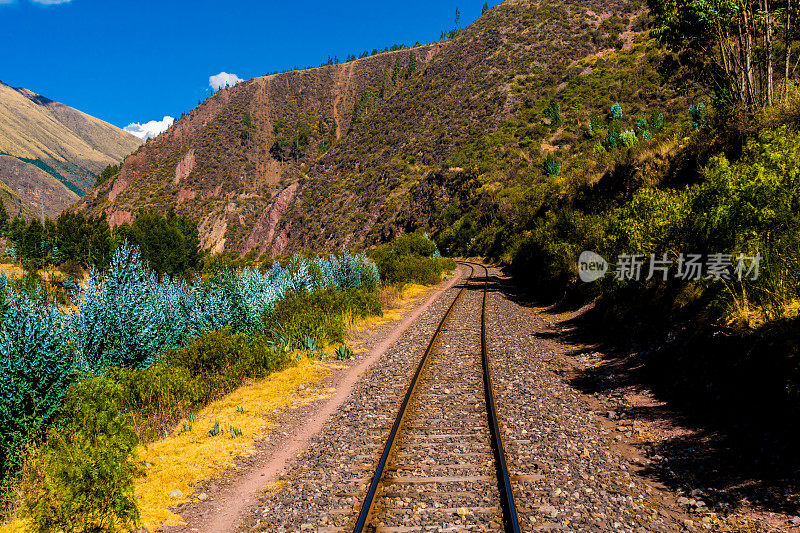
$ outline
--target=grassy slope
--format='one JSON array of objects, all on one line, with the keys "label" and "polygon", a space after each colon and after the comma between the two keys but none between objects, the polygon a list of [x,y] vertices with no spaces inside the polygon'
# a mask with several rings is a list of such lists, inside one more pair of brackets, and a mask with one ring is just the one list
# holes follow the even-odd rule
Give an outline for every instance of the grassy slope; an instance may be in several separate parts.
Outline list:
[{"label": "grassy slope", "polygon": [[[48,173],[36,166],[11,156],[0,155],[0,175],[5,185],[23,201],[27,203],[33,211],[39,212],[40,202],[44,202],[44,211],[47,216],[54,217],[78,200],[78,195],[71,191],[61,182]],[[17,211],[12,200],[11,205],[7,204],[7,209],[13,216]],[[30,209],[25,209],[27,215]]]},{"label": "grassy slope", "polygon": [[0,83],[0,152],[22,158],[42,161],[79,189],[88,190],[93,184],[93,178],[89,173],[97,173],[110,163],[119,161],[134,150],[141,143],[139,139],[107,123],[64,105],[47,99],[25,89],[16,89]]}]

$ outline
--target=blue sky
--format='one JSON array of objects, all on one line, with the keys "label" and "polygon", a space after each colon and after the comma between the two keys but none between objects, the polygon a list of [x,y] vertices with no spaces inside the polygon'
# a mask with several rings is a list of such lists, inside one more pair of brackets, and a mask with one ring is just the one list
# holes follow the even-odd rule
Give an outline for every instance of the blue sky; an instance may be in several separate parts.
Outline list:
[{"label": "blue sky", "polygon": [[224,72],[246,79],[295,66],[318,65],[330,55],[343,59],[349,54],[400,43],[430,42],[438,39],[442,30],[453,28],[456,6],[461,12],[462,27],[479,17],[484,0],[407,0],[403,2],[298,0],[293,2],[261,0],[0,0],[0,27],[4,48],[0,56],[0,80],[9,85],[27,88],[119,126],[177,116],[189,110],[209,94],[209,77]]}]

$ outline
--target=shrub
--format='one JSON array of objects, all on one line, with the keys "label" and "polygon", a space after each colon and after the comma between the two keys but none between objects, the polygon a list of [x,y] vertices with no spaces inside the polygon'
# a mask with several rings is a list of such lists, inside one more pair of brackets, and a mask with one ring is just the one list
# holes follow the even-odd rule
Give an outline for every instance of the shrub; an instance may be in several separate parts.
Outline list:
[{"label": "shrub", "polygon": [[520,284],[535,291],[540,295],[550,297],[563,290],[575,274],[575,260],[583,249],[596,250],[605,233],[605,225],[600,217],[587,215],[575,209],[566,209],[558,213],[538,220],[534,229],[524,236],[514,254],[511,265],[511,271]]},{"label": "shrub", "polygon": [[692,127],[696,129],[706,124],[706,107],[701,101],[700,103],[694,104],[689,107],[688,113],[690,118],[692,122]]},{"label": "shrub", "polygon": [[139,514],[134,496],[134,479],[142,473],[134,454],[139,439],[131,426],[129,417],[124,414],[124,400],[121,386],[106,378],[93,378],[70,389],[57,425],[49,430],[47,441],[36,457],[28,477],[23,514],[31,519],[34,531],[45,533],[54,531],[75,532],[104,532],[129,531],[138,525]]},{"label": "shrub", "polygon": [[[334,286],[337,290],[364,289],[371,292],[381,284],[376,265],[364,255],[333,255],[311,261],[297,257],[284,266],[277,264],[267,271],[223,272],[192,287],[182,279],[161,278],[145,265],[138,250],[126,243],[117,248],[106,275],[94,268],[74,299],[77,305],[66,311],[52,304],[33,274],[15,285],[0,275],[0,392],[5,400],[0,405],[0,478],[4,483],[19,466],[19,454],[28,441],[37,439],[51,421],[77,371],[103,375],[111,369],[146,370],[156,363],[165,352],[185,346],[189,339],[230,327],[225,335],[202,340],[199,346],[190,346],[186,367],[193,377],[197,365],[202,366],[205,357],[217,357],[200,377],[209,391],[201,400],[229,390],[245,377],[262,375],[283,363],[266,345],[267,337],[255,335],[264,325],[264,320],[284,294],[293,291],[312,291]],[[160,425],[195,401],[194,382],[178,370],[159,368],[149,373],[125,374],[133,408],[140,409],[151,427]],[[237,333],[253,335],[259,341],[245,342]],[[144,388],[148,383],[157,389],[151,392]],[[235,343],[228,351],[227,342]]]},{"label": "shrub", "polygon": [[454,262],[450,259],[431,257],[422,257],[415,255],[399,256],[389,256],[377,260],[381,263],[382,275],[386,281],[393,284],[416,283],[426,285],[438,283],[441,279],[443,272],[454,268]]},{"label": "shrub", "polygon": [[611,108],[610,112],[610,116],[612,120],[617,120],[621,119],[623,115],[623,111],[621,106],[617,103],[615,103]]},{"label": "shrub", "polygon": [[[756,304],[766,319],[779,318],[800,294],[800,262],[797,258],[797,250],[800,245],[800,216],[794,206],[800,204],[800,168],[796,162],[800,147],[800,135],[787,133],[783,128],[775,131],[764,130],[759,137],[747,143],[739,160],[733,163],[723,156],[713,158],[704,172],[704,181],[682,190],[644,188],[637,191],[631,200],[612,213],[608,227],[608,242],[613,243],[614,253],[667,254],[673,259],[680,253],[720,254],[733,255],[729,285],[717,284],[701,287],[710,294],[722,294],[715,300],[734,307],[755,309],[749,304]],[[736,254],[762,257],[758,279],[735,279]]]},{"label": "shrub", "polygon": [[418,255],[424,257],[430,257],[434,255],[437,250],[436,244],[424,235],[417,233],[407,233],[397,238],[392,244],[391,248],[394,253],[401,256],[408,255]]},{"label": "shrub", "polygon": [[[63,397],[72,381],[75,369],[75,354],[68,341],[68,335],[61,322],[59,310],[51,308],[23,293],[17,293],[7,285],[1,290],[3,303],[3,318],[0,324],[0,394],[4,400],[0,404],[0,480],[5,480],[7,476],[18,468],[19,454],[29,440],[38,436],[43,428],[51,421],[62,404]],[[7,278],[0,273],[0,286],[9,284]]]},{"label": "shrub", "polygon": [[621,143],[624,147],[629,148],[635,145],[638,140],[635,133],[631,130],[627,130],[620,135],[620,139]]},{"label": "shrub", "polygon": [[345,291],[330,288],[309,293],[294,292],[289,294],[279,302],[267,322],[274,342],[282,344],[291,349],[314,349],[309,344],[309,338],[314,346],[322,346],[326,344],[343,342],[345,338],[347,321],[353,319],[359,319],[381,314],[381,305],[377,293],[364,291]]},{"label": "shrub", "polygon": [[658,131],[663,127],[664,123],[664,117],[662,113],[654,109],[651,113],[649,122],[653,130]]},{"label": "shrub", "polygon": [[607,151],[603,144],[600,142],[596,142],[598,143],[595,143],[593,151],[596,156],[600,157],[607,153]]},{"label": "shrub", "polygon": [[77,311],[70,315],[68,325],[85,369],[95,371],[114,366],[145,368],[153,364],[161,353],[184,345],[189,338],[195,338],[205,331],[230,327],[231,331],[253,334],[262,328],[265,317],[287,291],[308,291],[331,286],[344,290],[357,288],[374,289],[381,283],[376,265],[363,255],[335,255],[310,261],[297,257],[284,266],[277,264],[264,273],[249,269],[238,272],[222,271],[194,287],[179,279],[160,278],[145,266],[138,251],[126,244],[119,248],[112,259],[108,274],[103,276],[94,270],[83,286]]},{"label": "shrub", "polygon": [[599,133],[604,126],[604,122],[598,115],[594,114],[590,117],[589,128],[589,133],[592,138]]},{"label": "shrub", "polygon": [[149,368],[134,370],[121,368],[111,371],[108,377],[119,383],[123,390],[126,412],[132,413],[133,422],[139,434],[151,438],[158,436],[191,410],[198,403],[202,396],[202,385],[199,379],[191,373],[187,367],[171,365],[162,361]]},{"label": "shrub", "polygon": [[379,247],[371,253],[371,258],[376,263],[382,279],[392,284],[401,284],[410,282],[429,285],[440,282],[443,272],[454,269],[456,264],[451,260],[441,258],[436,244],[426,236],[411,232],[400,237],[391,243]]},{"label": "shrub", "polygon": [[[253,363],[254,359],[251,349],[251,342],[245,334],[233,333],[227,327],[220,330],[204,332],[199,338],[191,340],[184,348],[169,351],[164,357],[165,362],[173,366],[186,368],[187,373],[201,382],[199,398],[203,403],[220,396],[234,389],[254,373]],[[281,366],[278,362],[281,358],[276,352],[274,357],[259,361],[271,370]]]},{"label": "shrub", "polygon": [[549,121],[552,128],[557,128],[561,125],[562,121],[561,110],[560,105],[557,101],[551,100],[548,106],[544,111],[544,115]]},{"label": "shrub", "polygon": [[560,174],[561,170],[561,162],[557,156],[552,153],[548,153],[546,157],[543,165],[543,169],[546,176],[556,176]]},{"label": "shrub", "polygon": [[606,145],[608,149],[612,149],[616,148],[620,146],[621,140],[621,129],[619,121],[614,120],[609,126],[606,136]]},{"label": "shrub", "polygon": [[441,278],[442,270],[440,262],[437,258],[415,256],[411,255],[400,258],[396,263],[394,274],[392,281],[395,283],[402,282],[411,282],[426,285],[434,284],[439,282]]}]

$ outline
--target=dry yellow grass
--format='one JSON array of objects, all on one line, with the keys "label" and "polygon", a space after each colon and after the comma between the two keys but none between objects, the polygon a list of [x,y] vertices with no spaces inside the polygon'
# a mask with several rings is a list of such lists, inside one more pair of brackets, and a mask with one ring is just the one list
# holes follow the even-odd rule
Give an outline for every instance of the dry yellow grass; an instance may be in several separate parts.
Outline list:
[{"label": "dry yellow grass", "polygon": [[21,520],[14,520],[12,522],[0,525],[0,533],[25,533],[28,531],[26,527],[26,523]]},{"label": "dry yellow grass", "polygon": [[23,277],[24,271],[20,265],[14,264],[4,263],[6,264],[0,264],[0,271],[3,271],[9,279],[19,279]]},{"label": "dry yellow grass", "polygon": [[398,321],[403,315],[419,298],[429,287],[416,284],[406,284],[401,287],[390,286],[383,289],[381,294],[381,298],[383,306],[383,312],[382,316],[376,316],[350,322],[348,326],[348,335],[355,334],[374,329],[381,326]]},{"label": "dry yellow grass", "polygon": [[[24,276],[25,272],[21,265],[18,263],[0,263],[0,271],[4,272],[9,279],[20,279]],[[67,276],[62,271],[52,268],[45,270],[39,270],[38,275],[44,280],[50,282],[63,282]]]},{"label": "dry yellow grass", "polygon": [[[169,511],[169,507],[192,499],[193,485],[212,478],[234,464],[236,458],[253,453],[255,440],[265,436],[275,424],[271,421],[273,412],[296,407],[325,397],[333,391],[312,388],[336,365],[329,363],[303,359],[297,365],[277,373],[261,381],[246,385],[218,401],[212,403],[198,413],[190,431],[182,432],[185,420],[178,424],[172,434],[165,439],[140,450],[140,459],[147,463],[146,474],[136,485],[136,495],[139,500],[143,526],[150,531],[162,525],[177,525],[183,523],[180,517]],[[214,438],[208,434],[218,420],[222,433]],[[177,488],[185,495],[181,498],[170,498],[168,493]],[[230,425],[243,431],[243,436],[232,438]]]},{"label": "dry yellow grass", "polygon": [[[254,442],[266,435],[275,424],[273,420],[275,412],[298,407],[326,397],[334,390],[315,387],[329,372],[337,367],[336,363],[315,361],[303,358],[298,364],[257,382],[245,385],[223,398],[208,405],[195,416],[191,431],[183,431],[183,426],[188,420],[180,421],[168,437],[138,450],[138,458],[147,464],[144,476],[137,481],[135,491],[139,505],[143,527],[151,531],[161,526],[184,524],[181,518],[170,511],[169,507],[194,499],[193,487],[203,481],[209,480],[234,464],[237,457],[246,456],[254,451]],[[27,530],[25,521],[17,519],[0,526],[0,533],[22,533]],[[217,421],[222,433],[213,437],[208,433]],[[230,425],[242,431],[242,436],[232,439]],[[169,493],[176,488],[185,495],[180,498],[170,498]],[[268,489],[276,490],[280,486],[271,484]]]}]

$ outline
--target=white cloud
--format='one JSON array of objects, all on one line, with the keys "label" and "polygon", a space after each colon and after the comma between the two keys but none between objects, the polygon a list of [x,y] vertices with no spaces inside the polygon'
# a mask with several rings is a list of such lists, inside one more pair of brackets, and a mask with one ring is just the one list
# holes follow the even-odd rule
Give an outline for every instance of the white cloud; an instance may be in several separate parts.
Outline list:
[{"label": "white cloud", "polygon": [[[43,5],[56,5],[63,4],[71,2],[71,0],[30,0],[31,2]],[[0,5],[10,5],[16,3],[16,0],[0,0]]]},{"label": "white cloud", "polygon": [[[70,3],[73,0],[31,0],[29,1],[36,4],[45,5],[57,5]],[[16,4],[18,0],[0,0],[0,5],[9,5]]]},{"label": "white cloud", "polygon": [[165,116],[161,121],[150,121],[144,124],[136,123],[132,123],[125,127],[124,131],[128,132],[138,137],[143,140],[150,138],[154,138],[171,126],[174,122],[174,118],[169,116]]},{"label": "white cloud", "polygon": [[226,86],[233,86],[242,81],[244,81],[235,74],[231,74],[224,72],[220,72],[219,74],[210,76],[209,79],[209,83],[211,87],[215,92]]}]

